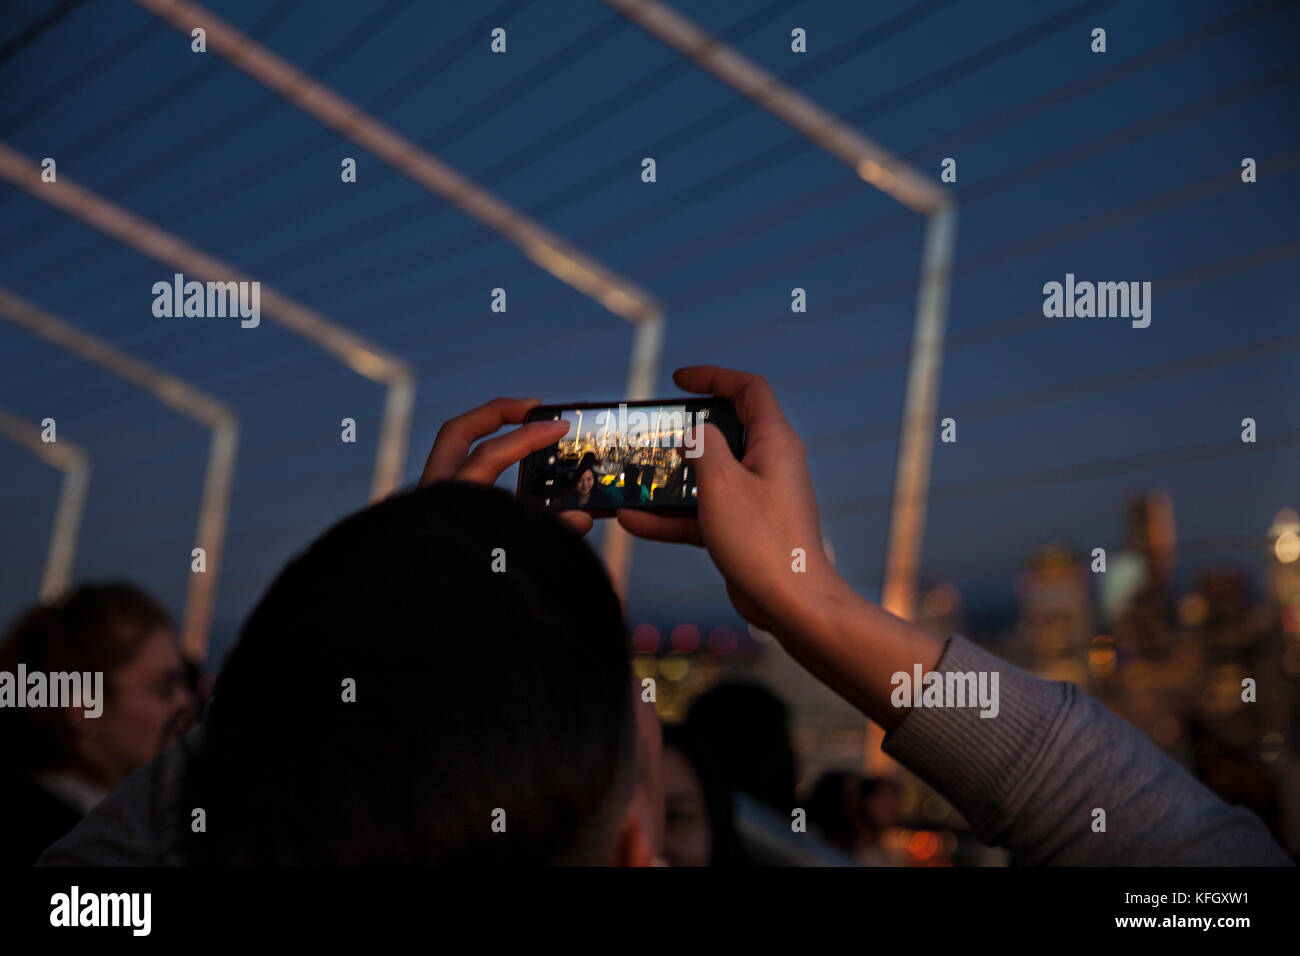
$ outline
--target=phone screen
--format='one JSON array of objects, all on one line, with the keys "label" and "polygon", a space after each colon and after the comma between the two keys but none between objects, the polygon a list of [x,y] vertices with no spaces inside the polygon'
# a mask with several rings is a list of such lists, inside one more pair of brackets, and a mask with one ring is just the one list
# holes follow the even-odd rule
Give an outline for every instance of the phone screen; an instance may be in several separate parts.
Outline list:
[{"label": "phone screen", "polygon": [[719,426],[736,456],[743,454],[743,432],[731,403],[721,399],[681,399],[666,401],[538,407],[529,414],[527,421],[551,420],[568,422],[569,430],[558,443],[531,454],[520,464],[519,495],[534,499],[552,511],[583,510],[598,516],[610,516],[620,508],[684,511],[694,510],[698,493],[694,466],[708,433],[694,433],[694,425],[707,421]]}]

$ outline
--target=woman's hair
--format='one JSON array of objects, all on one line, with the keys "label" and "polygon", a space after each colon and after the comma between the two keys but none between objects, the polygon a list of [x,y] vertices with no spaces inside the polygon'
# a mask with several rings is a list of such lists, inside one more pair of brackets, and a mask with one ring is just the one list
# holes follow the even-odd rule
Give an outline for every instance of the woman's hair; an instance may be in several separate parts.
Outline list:
[{"label": "woman's hair", "polygon": [[[24,611],[12,624],[0,648],[0,671],[14,673],[21,662],[29,672],[103,672],[106,703],[114,699],[114,673],[132,660],[150,635],[161,629],[170,629],[173,622],[165,610],[139,588],[123,582],[81,586],[56,601],[37,604]],[[0,751],[7,764],[34,771],[61,768],[70,754],[72,729],[64,708],[0,708]]]}]

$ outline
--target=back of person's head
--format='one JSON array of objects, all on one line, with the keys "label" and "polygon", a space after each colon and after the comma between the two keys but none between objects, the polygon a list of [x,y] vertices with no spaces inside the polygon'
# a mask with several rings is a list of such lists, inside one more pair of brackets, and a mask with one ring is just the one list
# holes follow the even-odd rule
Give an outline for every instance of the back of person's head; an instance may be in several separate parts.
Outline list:
[{"label": "back of person's head", "polygon": [[796,767],[790,732],[788,707],[777,697],[763,686],[745,683],[720,683],[703,694],[691,705],[686,724],[705,756],[717,769],[726,786],[750,795],[778,810],[789,811],[794,805]]},{"label": "back of person's head", "polygon": [[641,488],[640,469],[636,464],[629,463],[624,466],[624,478],[623,495],[626,500],[636,502],[639,498]]},{"label": "back of person's head", "polygon": [[805,803],[809,823],[816,827],[827,841],[845,850],[852,850],[857,837],[859,806],[859,796],[865,784],[858,774],[848,771],[829,771],[821,777],[811,791]]},{"label": "back of person's head", "polygon": [[215,864],[608,863],[635,785],[636,754],[628,646],[619,602],[599,561],[585,543],[552,516],[493,487],[446,483],[387,499],[333,527],[284,569],[250,616],[219,677],[199,751],[186,780],[184,808],[204,808],[207,832],[187,835],[190,861]]},{"label": "back of person's head", "polygon": [[[110,787],[160,749],[167,726],[188,703],[179,651],[175,648],[172,622],[166,611],[138,587],[124,583],[81,585],[60,598],[32,606],[15,620],[0,646],[0,671],[16,675],[21,663],[27,673],[58,674],[102,674],[102,714],[87,722],[78,707],[0,707],[0,751],[6,764],[32,772],[65,769],[80,762],[96,764],[97,782]],[[124,681],[122,676],[140,670],[139,681]],[[159,680],[170,680],[178,686],[152,687]]]}]

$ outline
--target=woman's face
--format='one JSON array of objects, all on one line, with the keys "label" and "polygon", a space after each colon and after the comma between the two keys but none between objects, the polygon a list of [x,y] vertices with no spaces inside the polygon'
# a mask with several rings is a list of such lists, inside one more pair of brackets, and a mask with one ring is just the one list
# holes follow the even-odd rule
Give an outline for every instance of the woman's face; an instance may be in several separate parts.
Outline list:
[{"label": "woman's face", "polygon": [[665,816],[664,858],[673,866],[707,866],[711,863],[713,838],[712,827],[702,786],[689,761],[674,747],[665,746],[663,753]]},{"label": "woman's face", "polygon": [[77,719],[78,756],[82,766],[92,768],[100,783],[115,788],[128,775],[174,741],[193,724],[196,713],[196,702],[186,683],[184,665],[174,636],[169,629],[159,628],[149,636],[132,659],[107,678],[113,680],[114,696],[98,719]]},{"label": "woman's face", "polygon": [[588,496],[594,487],[594,473],[589,470],[582,472],[578,479],[577,486],[579,494],[584,498]]}]

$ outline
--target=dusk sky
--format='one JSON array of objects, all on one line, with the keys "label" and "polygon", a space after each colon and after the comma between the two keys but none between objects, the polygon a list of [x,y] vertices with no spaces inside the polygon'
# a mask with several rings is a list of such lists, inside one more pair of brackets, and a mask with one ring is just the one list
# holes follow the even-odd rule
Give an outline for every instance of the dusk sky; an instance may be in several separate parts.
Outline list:
[{"label": "dusk sky", "polygon": [[[957,442],[935,442],[923,580],[954,580],[971,607],[1014,609],[1014,573],[1034,548],[1056,540],[1086,551],[1122,544],[1124,502],[1146,488],[1167,488],[1176,510],[1182,587],[1203,567],[1228,563],[1259,573],[1266,531],[1279,508],[1300,506],[1300,271],[1300,8],[1289,2],[885,0],[881,2],[677,0],[680,11],[937,182],[944,157],[956,159],[957,247],[938,415],[957,419]],[[222,1],[212,11],[656,298],[668,320],[656,397],[674,398],[673,367],[710,361],[766,374],[807,445],[825,530],[843,573],[867,596],[878,597],[922,241],[922,218],[597,0],[485,3]],[[441,422],[496,395],[536,395],[548,403],[617,401],[624,394],[632,327],[535,265],[511,244],[211,53],[193,54],[189,38],[129,1],[85,0],[15,44],[54,0],[28,0],[0,16],[0,142],[193,244],[408,360],[419,377],[405,479],[414,483]],[[151,287],[176,272],[0,179],[0,287],[190,382],[230,406],[241,422],[238,460],[212,633],[218,657],[279,568],[333,522],[367,502],[384,391],[268,319],[248,330],[231,318],[155,318]],[[76,579],[129,578],[181,614],[209,433],[132,386],[0,320],[0,408],[36,423],[47,417],[94,458]],[[59,488],[56,471],[0,441],[0,619],[36,598]],[[690,548],[638,543],[633,560],[628,624],[742,626],[710,564]],[[1078,280],[1152,283],[1150,327],[1134,328],[1126,318],[1044,318],[1044,284]],[[357,183],[340,182],[342,158],[357,158]],[[792,288],[807,290],[807,313],[791,313]],[[491,53],[490,32],[507,29],[507,53]],[[344,417],[357,420],[358,442],[339,441]],[[808,53],[791,52],[792,29],[807,30]],[[1240,442],[1244,417],[1256,419],[1259,441]],[[657,182],[641,182],[642,158],[656,159]],[[1092,53],[1090,33],[1104,27],[1108,51]],[[490,309],[495,287],[507,289],[507,312]],[[1257,160],[1257,182],[1241,182],[1245,157]]]}]

